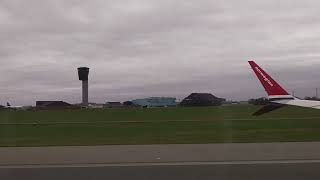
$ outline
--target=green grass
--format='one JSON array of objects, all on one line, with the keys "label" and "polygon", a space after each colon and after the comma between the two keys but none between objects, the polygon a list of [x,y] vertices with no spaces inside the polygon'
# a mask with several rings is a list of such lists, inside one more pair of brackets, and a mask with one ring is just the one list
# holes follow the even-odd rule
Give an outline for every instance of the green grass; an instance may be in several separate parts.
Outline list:
[{"label": "green grass", "polygon": [[42,146],[65,145],[90,145],[113,144],[139,144],[206,143],[255,142],[281,142],[304,141],[320,141],[320,111],[306,108],[288,107],[278,110],[262,116],[256,117],[251,115],[261,107],[248,105],[231,106],[191,108],[122,109],[86,110],[46,111],[34,111],[0,112],[0,146]]}]

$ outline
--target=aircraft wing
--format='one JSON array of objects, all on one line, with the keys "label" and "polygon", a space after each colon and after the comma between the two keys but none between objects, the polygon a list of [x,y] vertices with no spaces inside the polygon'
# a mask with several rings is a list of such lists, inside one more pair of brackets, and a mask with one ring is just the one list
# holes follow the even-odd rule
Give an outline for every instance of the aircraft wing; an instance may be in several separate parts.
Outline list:
[{"label": "aircraft wing", "polygon": [[[272,105],[268,105],[264,108],[262,108],[260,113],[256,113],[259,115],[262,112],[269,112],[280,108],[285,106],[286,105],[290,105],[304,107],[312,108],[316,109],[320,109],[320,101],[302,100],[295,97],[291,95],[278,83],[268,74],[259,66],[253,61],[248,61],[252,69],[261,83],[268,95],[268,97]],[[285,105],[283,106],[277,106],[274,104]]]}]

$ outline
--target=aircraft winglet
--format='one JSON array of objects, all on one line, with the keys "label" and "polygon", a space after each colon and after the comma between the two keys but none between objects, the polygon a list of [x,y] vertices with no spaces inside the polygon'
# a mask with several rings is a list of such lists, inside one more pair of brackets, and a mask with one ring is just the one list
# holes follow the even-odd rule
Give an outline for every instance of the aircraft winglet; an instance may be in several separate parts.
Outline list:
[{"label": "aircraft winglet", "polygon": [[253,61],[251,60],[249,61],[248,61],[251,67],[260,81],[263,86],[269,97],[282,96],[286,96],[290,94],[283,88],[269,75],[260,67]]}]

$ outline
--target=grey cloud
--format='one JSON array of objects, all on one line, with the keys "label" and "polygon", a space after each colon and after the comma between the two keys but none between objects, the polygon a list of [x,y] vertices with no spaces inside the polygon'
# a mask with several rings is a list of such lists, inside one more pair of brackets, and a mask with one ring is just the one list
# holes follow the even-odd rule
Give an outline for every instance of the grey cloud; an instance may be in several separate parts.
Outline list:
[{"label": "grey cloud", "polygon": [[253,57],[290,91],[294,88],[300,96],[310,95],[319,82],[317,75],[317,68],[320,64],[318,50],[320,29],[318,11],[320,3],[314,0],[300,1],[296,0],[272,1],[268,0],[256,1],[252,0],[236,1],[211,1],[207,0],[193,1],[171,0],[127,0],[115,1],[97,0],[89,1],[73,0],[67,1],[59,0],[55,1],[37,0],[24,1],[16,0],[0,0],[0,70],[3,75],[0,78],[0,103],[11,101],[16,104],[34,104],[35,100],[48,99],[63,99],[70,102],[80,102],[80,83],[77,79],[76,68],[80,66],[91,66],[90,79],[90,97],[92,101],[101,102],[108,100],[123,100],[147,96],[174,96],[181,98],[189,93],[198,91],[209,92],[225,98],[243,100],[253,97],[265,96],[264,92],[245,61]]}]

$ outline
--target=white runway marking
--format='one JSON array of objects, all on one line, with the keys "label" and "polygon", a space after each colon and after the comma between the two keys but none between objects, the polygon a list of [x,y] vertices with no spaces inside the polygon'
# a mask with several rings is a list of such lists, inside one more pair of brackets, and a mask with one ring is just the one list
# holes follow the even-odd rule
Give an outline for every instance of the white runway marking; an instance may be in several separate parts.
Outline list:
[{"label": "white runway marking", "polygon": [[92,164],[64,164],[58,165],[60,164],[52,165],[39,165],[41,164],[35,165],[6,165],[0,166],[0,169],[15,169],[36,168],[74,168],[95,167],[134,167],[155,166],[193,166],[200,165],[198,166],[205,165],[255,165],[276,164],[309,164],[320,163],[320,160],[272,160],[268,161],[232,161],[210,162],[178,162],[156,163],[124,163]]}]

